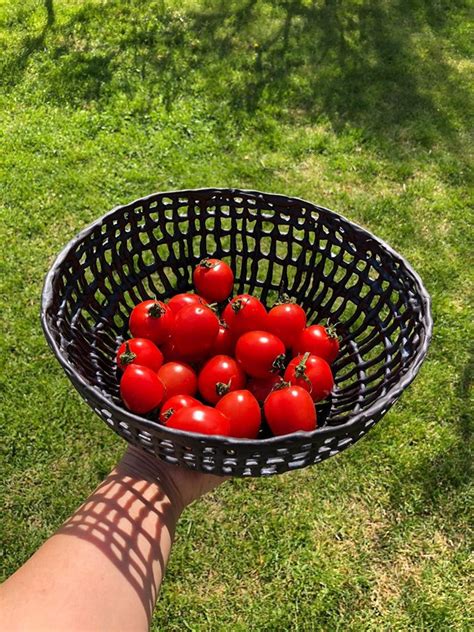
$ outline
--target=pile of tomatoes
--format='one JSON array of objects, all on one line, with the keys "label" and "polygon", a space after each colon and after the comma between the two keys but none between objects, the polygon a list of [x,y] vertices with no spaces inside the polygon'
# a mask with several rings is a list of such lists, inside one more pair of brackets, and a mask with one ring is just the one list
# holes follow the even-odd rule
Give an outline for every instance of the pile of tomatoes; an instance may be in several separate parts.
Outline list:
[{"label": "pile of tomatoes", "polygon": [[332,328],[321,325],[307,326],[304,308],[289,300],[277,303],[269,312],[257,297],[245,294],[230,298],[234,282],[233,271],[224,261],[210,258],[202,261],[194,270],[193,280],[196,293],[182,293],[174,296],[167,302],[153,299],[140,302],[131,312],[129,325],[132,338],[120,345],[116,360],[121,373],[120,392],[127,409],[138,414],[149,414],[169,428],[200,433],[253,439],[257,437],[264,418],[273,435],[283,435],[299,431],[313,431],[317,425],[316,403],[328,397],[334,386],[331,364],[339,353],[339,339]]}]

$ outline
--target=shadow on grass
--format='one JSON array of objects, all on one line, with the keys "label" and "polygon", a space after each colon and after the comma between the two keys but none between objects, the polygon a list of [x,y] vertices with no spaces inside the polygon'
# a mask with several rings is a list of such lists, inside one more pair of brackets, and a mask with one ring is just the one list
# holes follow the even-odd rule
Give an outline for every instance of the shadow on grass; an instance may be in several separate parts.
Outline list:
[{"label": "shadow on grass", "polygon": [[56,20],[53,0],[44,0],[44,8],[46,12],[46,20],[41,32],[37,35],[27,35],[24,40],[20,51],[2,71],[3,81],[8,84],[12,84],[16,83],[12,75],[16,75],[17,81],[21,78],[27,67],[31,56],[44,48],[46,39],[48,33],[54,26]]},{"label": "shadow on grass", "polygon": [[[393,159],[400,153],[396,145],[405,146],[413,142],[428,146],[442,140],[451,152],[462,155],[461,133],[469,106],[469,95],[456,68],[446,60],[444,45],[453,17],[466,7],[465,0],[453,0],[448,7],[430,0],[398,0],[388,3],[371,0],[362,3],[331,0],[316,3],[299,0],[252,0],[243,4],[240,0],[203,1],[193,9],[174,10],[154,1],[141,6],[116,1],[105,4],[84,3],[65,24],[56,25],[43,55],[43,80],[49,99],[80,107],[90,100],[109,99],[121,92],[130,98],[145,89],[146,97],[137,108],[152,110],[160,102],[170,110],[181,97],[203,97],[213,117],[232,117],[235,121],[267,111],[273,116],[290,115],[302,122],[328,119],[336,131],[351,125],[388,144],[387,152]],[[11,85],[20,81],[32,52],[40,50],[55,19],[52,0],[45,0],[46,23],[40,36],[26,38],[19,52],[7,63],[6,80]]]},{"label": "shadow on grass", "polygon": [[45,9],[47,14],[46,25],[50,27],[55,23],[55,14],[53,0],[44,0]]}]

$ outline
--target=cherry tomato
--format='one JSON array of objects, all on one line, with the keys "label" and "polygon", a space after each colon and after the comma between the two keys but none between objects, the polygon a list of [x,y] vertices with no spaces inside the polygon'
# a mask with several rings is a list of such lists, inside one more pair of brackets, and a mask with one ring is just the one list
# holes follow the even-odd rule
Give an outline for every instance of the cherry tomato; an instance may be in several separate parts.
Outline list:
[{"label": "cherry tomato", "polygon": [[196,294],[188,293],[182,293],[174,295],[168,302],[168,305],[175,315],[179,311],[184,307],[191,305],[207,305],[207,301],[201,297]]},{"label": "cherry tomato", "polygon": [[175,361],[179,362],[183,360],[182,355],[177,351],[172,337],[160,345],[162,353],[164,357],[164,361],[167,362]]},{"label": "cherry tomato", "polygon": [[336,358],[339,351],[339,341],[336,333],[334,327],[325,327],[322,325],[313,325],[304,329],[298,337],[293,347],[293,353],[298,354],[307,352],[325,359],[330,365]]},{"label": "cherry tomato", "polygon": [[248,381],[247,385],[247,389],[254,395],[258,402],[263,403],[269,394],[275,386],[277,384],[282,382],[282,377],[276,374],[272,374],[271,376],[264,378],[252,378]]},{"label": "cherry tomato", "polygon": [[193,305],[183,308],[176,314],[172,339],[175,346],[176,351],[184,357],[193,360],[203,357],[208,353],[214,342],[219,330],[219,322],[217,316],[212,310],[205,306],[199,305]]},{"label": "cherry tomato", "polygon": [[252,331],[244,334],[238,339],[235,352],[236,358],[244,371],[253,377],[262,378],[268,377],[272,374],[284,369],[285,353],[285,348],[283,342],[273,334],[262,331]]},{"label": "cherry tomato", "polygon": [[279,389],[272,391],[265,401],[264,405],[264,409],[266,420],[270,428],[274,435],[284,435],[299,431],[313,431],[316,427],[316,411],[315,406],[311,397],[307,391],[299,386],[287,385]]},{"label": "cherry tomato", "polygon": [[227,299],[232,292],[234,280],[234,276],[232,271],[228,264],[218,259],[206,258],[201,261],[194,271],[193,276],[193,282],[196,289],[204,298],[210,302],[221,302]]},{"label": "cherry tomato", "polygon": [[268,318],[267,329],[272,333],[281,339],[287,349],[292,347],[301,332],[306,326],[306,314],[302,307],[294,303],[289,302],[274,306],[268,313]]},{"label": "cherry tomato", "polygon": [[161,423],[165,424],[168,419],[179,410],[183,408],[189,408],[199,406],[201,405],[201,402],[189,395],[175,395],[165,401],[162,405],[159,419]]},{"label": "cherry tomato", "polygon": [[314,402],[318,402],[326,398],[331,392],[334,386],[334,381],[330,365],[323,359],[307,352],[303,355],[299,355],[291,360],[285,372],[284,377],[285,381],[300,386],[309,392]]},{"label": "cherry tomato", "polygon": [[209,435],[217,435],[228,436],[230,429],[230,420],[224,414],[212,407],[202,405],[189,408],[186,407],[179,410],[168,419],[166,423],[166,427]]},{"label": "cherry tomato", "polygon": [[228,325],[235,339],[239,338],[243,334],[249,331],[258,330],[266,330],[267,326],[267,312],[264,306],[258,298],[246,294],[242,294],[233,298],[225,308],[222,315],[223,319]]},{"label": "cherry tomato", "polygon": [[246,378],[242,369],[232,357],[224,355],[217,355],[207,361],[201,370],[198,377],[198,384],[199,392],[206,401],[215,404],[222,396],[231,391],[242,389],[245,385]]},{"label": "cherry tomato", "polygon": [[147,339],[139,338],[133,338],[121,344],[117,353],[116,360],[119,369],[124,370],[130,364],[136,364],[147,367],[156,372],[163,363],[163,354],[154,343]]},{"label": "cherry tomato", "polygon": [[157,374],[164,387],[164,398],[167,399],[175,395],[194,395],[197,390],[197,378],[195,373],[191,367],[185,363],[172,361],[162,365],[158,371]]},{"label": "cherry tomato", "polygon": [[235,345],[235,340],[230,330],[230,329],[224,321],[222,321],[219,326],[218,333],[210,350],[209,355],[211,357],[215,355],[231,355],[234,353]]},{"label": "cherry tomato", "polygon": [[158,406],[163,399],[164,389],[163,385],[155,372],[150,368],[134,364],[130,364],[125,370],[122,376],[120,384],[120,394],[127,408],[133,412],[139,414],[143,414],[149,412]]},{"label": "cherry tomato", "polygon": [[135,306],[131,313],[129,323],[131,333],[133,337],[148,338],[156,344],[164,342],[171,334],[173,327],[174,315],[171,309],[164,303],[158,300],[148,300],[142,302]]},{"label": "cherry tomato", "polygon": [[229,435],[235,437],[253,439],[257,437],[261,422],[261,412],[259,404],[255,397],[247,390],[237,390],[226,394],[216,403],[216,409],[226,415],[230,421],[230,428]]}]

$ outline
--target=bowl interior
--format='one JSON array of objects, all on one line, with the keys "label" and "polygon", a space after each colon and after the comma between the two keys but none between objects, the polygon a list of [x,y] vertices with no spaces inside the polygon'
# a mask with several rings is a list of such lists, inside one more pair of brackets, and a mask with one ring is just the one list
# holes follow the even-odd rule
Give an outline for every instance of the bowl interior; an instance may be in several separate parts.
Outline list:
[{"label": "bowl interior", "polygon": [[119,342],[128,336],[128,318],[134,304],[151,297],[166,299],[175,293],[192,289],[192,268],[205,256],[224,258],[235,271],[235,293],[251,292],[257,295],[270,307],[283,291],[295,298],[305,309],[310,323],[329,319],[338,326],[342,339],[340,356],[334,365],[336,388],[319,424],[336,426],[347,423],[355,414],[370,407],[388,392],[413,363],[426,337],[423,318],[426,307],[420,297],[416,280],[401,258],[368,233],[328,210],[297,199],[240,191],[201,190],[168,194],[157,194],[116,209],[84,231],[66,249],[50,282],[52,289],[45,316],[50,331],[68,364],[89,384],[120,406],[115,356]]}]

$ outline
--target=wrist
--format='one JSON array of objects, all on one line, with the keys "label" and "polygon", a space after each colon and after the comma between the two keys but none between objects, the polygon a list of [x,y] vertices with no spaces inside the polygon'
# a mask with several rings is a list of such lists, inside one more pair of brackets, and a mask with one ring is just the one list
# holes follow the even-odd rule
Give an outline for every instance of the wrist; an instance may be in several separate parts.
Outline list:
[{"label": "wrist", "polygon": [[174,482],[172,476],[168,470],[170,466],[139,448],[129,445],[124,454],[116,469],[122,475],[130,478],[137,482],[144,481],[158,488],[161,496],[170,507],[177,521],[186,504],[180,491]]},{"label": "wrist", "polygon": [[216,487],[228,478],[194,471],[188,468],[170,464],[150,454],[139,448],[129,445],[117,469],[120,474],[131,475],[137,480],[146,481],[153,484],[167,496],[177,518],[185,508],[191,503]]}]

